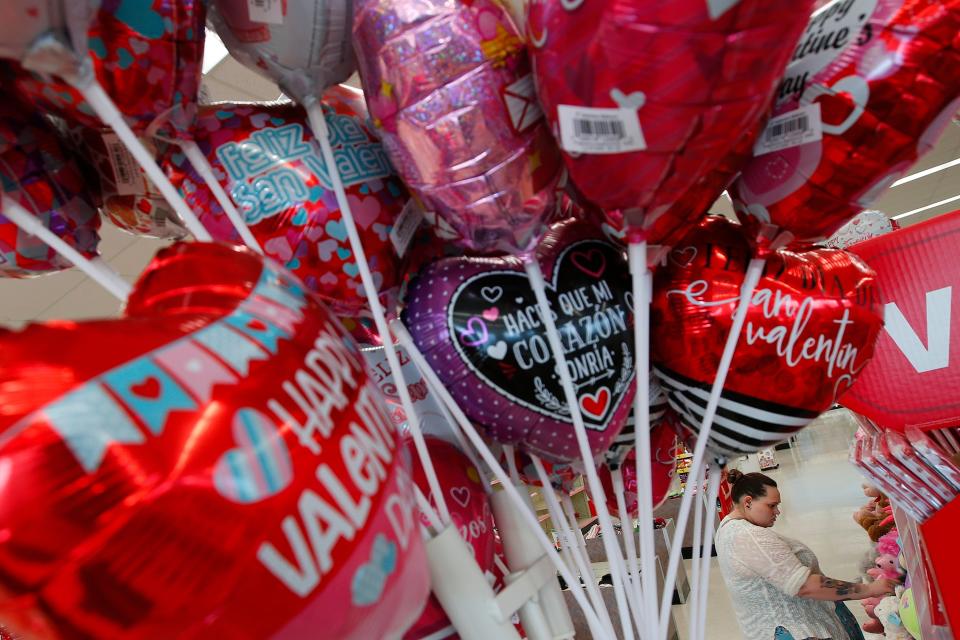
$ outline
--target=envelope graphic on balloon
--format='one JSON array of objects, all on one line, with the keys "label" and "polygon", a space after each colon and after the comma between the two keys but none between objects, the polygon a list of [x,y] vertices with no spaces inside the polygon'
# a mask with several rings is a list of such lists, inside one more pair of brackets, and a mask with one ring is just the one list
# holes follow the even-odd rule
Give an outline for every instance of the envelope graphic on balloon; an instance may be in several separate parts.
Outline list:
[{"label": "envelope graphic on balloon", "polygon": [[516,131],[521,133],[530,128],[544,116],[535,92],[533,77],[530,73],[503,88],[503,99],[511,118],[511,124]]}]

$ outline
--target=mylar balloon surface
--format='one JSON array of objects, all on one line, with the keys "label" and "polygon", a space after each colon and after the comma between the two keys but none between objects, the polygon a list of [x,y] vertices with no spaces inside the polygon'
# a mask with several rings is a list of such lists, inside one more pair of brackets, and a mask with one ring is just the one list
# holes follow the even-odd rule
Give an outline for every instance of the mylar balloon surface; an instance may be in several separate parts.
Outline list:
[{"label": "mylar balloon surface", "polygon": [[960,44],[955,37],[960,27],[960,0],[929,2],[914,0],[837,0],[820,9],[811,19],[781,85],[779,106],[758,144],[759,149],[732,189],[739,216],[777,225],[802,240],[814,241],[826,238],[873,201],[933,145],[960,106]]},{"label": "mylar balloon surface", "polygon": [[554,210],[562,164],[538,103],[524,45],[505,9],[494,0],[427,0],[423,1],[361,0],[355,6],[354,39],[361,78],[370,112],[397,172],[426,205],[460,235],[460,243],[483,252],[528,250],[537,242]]},{"label": "mylar balloon surface", "polygon": [[[149,0],[133,1],[103,0],[89,23],[84,41],[96,80],[116,105],[132,129],[143,134],[162,117],[173,123],[179,132],[186,133],[195,112],[201,77],[207,3],[203,0]],[[15,72],[14,86],[19,93],[42,110],[61,116],[71,123],[100,128],[103,124],[78,91],[62,80],[30,72],[18,67]],[[69,2],[81,6],[89,2]]]},{"label": "mylar balloon surface", "polygon": [[[299,276],[310,289],[318,293],[338,314],[351,315],[368,305],[327,168],[303,110],[294,104],[221,104],[204,106],[195,124],[196,141],[265,253]],[[392,294],[399,283],[399,258],[390,232],[408,201],[408,195],[391,166],[378,139],[365,124],[366,112],[359,91],[337,86],[327,92],[322,101],[337,164],[379,293]],[[173,183],[183,191],[186,200],[215,239],[241,243],[237,232],[209,190],[182,153],[172,147],[160,161]]]},{"label": "mylar balloon surface", "polygon": [[213,0],[210,9],[210,21],[232,55],[249,68],[275,81],[285,93],[302,103],[310,98],[318,98],[329,87],[347,80],[356,68],[351,42],[352,4],[349,0],[270,0],[266,2],[251,2],[247,0]]},{"label": "mylar balloon surface", "polygon": [[743,133],[752,129],[765,112],[813,3],[807,0],[687,0],[665,4],[634,0],[612,2],[575,0],[568,2],[532,1],[527,28],[539,97],[560,145],[573,183],[586,198],[604,210],[622,210],[631,229],[647,231],[649,242],[658,243],[694,214],[687,210],[668,210],[735,147]]},{"label": "mylar balloon surface", "polygon": [[871,238],[891,232],[900,228],[898,222],[888,217],[885,213],[875,210],[865,210],[858,214],[823,243],[827,246],[839,249],[846,249],[851,246]]},{"label": "mylar balloon surface", "polygon": [[[842,250],[805,247],[776,251],[767,259],[765,270],[752,297],[741,336],[725,383],[709,444],[717,455],[731,455],[755,451],[788,438],[832,405],[872,357],[874,344],[882,325],[882,308],[875,286],[875,273],[858,258]],[[672,408],[678,412],[686,428],[698,429],[729,331],[751,251],[744,229],[724,218],[709,217],[670,253],[669,265],[655,274],[654,297],[651,312],[652,360]]]},{"label": "mylar balloon surface", "polygon": [[[89,259],[97,256],[100,220],[95,208],[94,196],[75,162],[48,123],[37,116],[30,114],[30,107],[4,96],[4,102],[0,107],[0,176],[3,192],[32,213],[51,231]],[[24,232],[4,217],[0,206],[0,277],[27,277],[69,268],[72,264],[36,237]]]},{"label": "mylar balloon surface", "polygon": [[[95,173],[99,184],[100,208],[105,217],[116,226],[135,235],[162,238],[178,239],[186,237],[189,233],[154,184],[115,134],[109,129],[95,129],[81,126],[70,128],[69,136],[75,150]],[[157,152],[155,142],[148,138],[141,138],[141,143],[156,156]]]},{"label": "mylar balloon surface", "polygon": [[[619,464],[627,454],[635,445],[635,434],[636,418],[632,407],[624,427],[616,437],[605,456],[607,463],[614,465]],[[649,428],[654,428],[662,419],[668,407],[666,395],[655,376],[651,375],[648,394],[649,410]]]},{"label": "mylar balloon surface", "polygon": [[221,245],[192,243],[162,250],[134,288],[123,319],[38,325],[0,333],[0,465],[9,480],[0,492],[0,512],[6,533],[0,544],[0,569],[10,597],[47,614],[64,633],[93,637],[304,638],[322,628],[329,637],[358,639],[398,635],[416,618],[429,592],[428,578],[413,505],[412,482],[401,460],[401,444],[356,348],[331,315],[289,272],[247,251]]},{"label": "mylar balloon surface", "polygon": [[[478,566],[484,573],[493,571],[495,547],[494,523],[490,504],[480,474],[467,457],[454,446],[440,439],[428,437],[426,441],[451,517],[452,524],[472,550]],[[436,597],[431,597],[419,619],[404,635],[405,640],[419,640],[438,636],[433,635],[452,625]],[[416,463],[414,474],[415,483],[435,507],[425,475],[421,466]],[[417,457],[412,441],[407,441],[406,446],[411,456]],[[429,526],[429,521],[421,514],[421,523]]]},{"label": "mylar balloon surface", "polygon": [[[555,462],[566,462],[579,457],[570,416],[532,290],[519,258],[464,258],[443,259],[423,269],[408,289],[403,319],[420,350],[470,418],[484,427],[492,438],[503,443],[515,444]],[[582,222],[570,221],[553,225],[535,253],[547,280],[547,295],[553,309],[593,453],[605,452],[625,423],[634,391],[633,317],[628,270],[620,248],[606,241],[598,230]]]}]

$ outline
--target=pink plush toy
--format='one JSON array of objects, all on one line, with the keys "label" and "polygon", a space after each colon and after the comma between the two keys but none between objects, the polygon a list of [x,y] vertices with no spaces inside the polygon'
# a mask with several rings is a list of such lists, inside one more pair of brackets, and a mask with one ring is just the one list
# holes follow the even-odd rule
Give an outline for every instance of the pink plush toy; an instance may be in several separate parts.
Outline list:
[{"label": "pink plush toy", "polygon": [[861,625],[863,630],[868,633],[883,634],[883,626],[875,612],[875,606],[883,599],[879,597],[872,597],[860,601],[866,613],[871,618]]},{"label": "pink plush toy", "polygon": [[876,546],[877,552],[882,555],[898,556],[901,550],[897,541],[899,537],[899,533],[895,528],[878,539]]},{"label": "pink plush toy", "polygon": [[896,556],[884,553],[879,556],[876,561],[876,567],[867,571],[868,574],[875,579],[888,578],[893,580],[902,581],[903,575]]}]

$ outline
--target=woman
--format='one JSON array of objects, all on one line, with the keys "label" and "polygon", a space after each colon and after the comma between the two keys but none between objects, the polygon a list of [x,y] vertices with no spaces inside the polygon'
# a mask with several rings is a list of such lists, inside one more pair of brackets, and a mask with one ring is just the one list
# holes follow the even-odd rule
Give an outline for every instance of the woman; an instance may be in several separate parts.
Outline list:
[{"label": "woman", "polygon": [[894,581],[883,579],[867,584],[846,582],[823,576],[814,553],[802,543],[780,535],[771,529],[779,513],[780,495],[775,481],[761,473],[745,473],[734,470],[727,473],[735,508],[718,526],[715,542],[721,572],[731,596],[741,629],[748,640],[864,640],[854,617],[841,601],[889,595],[894,592]]}]

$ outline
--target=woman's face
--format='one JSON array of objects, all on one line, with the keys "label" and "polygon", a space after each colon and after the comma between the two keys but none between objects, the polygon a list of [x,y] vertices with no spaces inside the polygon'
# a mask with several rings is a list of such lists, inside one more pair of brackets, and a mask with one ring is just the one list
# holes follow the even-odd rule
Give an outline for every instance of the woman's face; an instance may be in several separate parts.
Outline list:
[{"label": "woman's face", "polygon": [[764,527],[771,527],[775,522],[777,517],[780,513],[779,506],[781,498],[778,488],[766,486],[766,495],[754,498],[748,495],[742,498],[743,511],[747,520],[753,524]]}]

